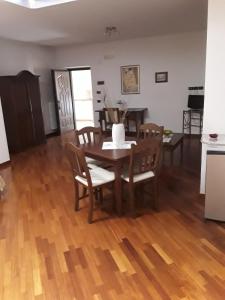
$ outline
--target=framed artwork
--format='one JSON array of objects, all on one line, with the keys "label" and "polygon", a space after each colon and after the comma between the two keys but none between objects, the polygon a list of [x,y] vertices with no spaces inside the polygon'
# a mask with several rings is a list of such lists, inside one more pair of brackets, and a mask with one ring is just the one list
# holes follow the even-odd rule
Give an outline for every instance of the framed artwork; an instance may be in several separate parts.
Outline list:
[{"label": "framed artwork", "polygon": [[155,82],[157,83],[161,83],[168,82],[168,72],[156,72],[155,75]]},{"label": "framed artwork", "polygon": [[121,66],[121,94],[139,94],[140,92],[140,66],[138,65],[130,65],[128,66]]}]

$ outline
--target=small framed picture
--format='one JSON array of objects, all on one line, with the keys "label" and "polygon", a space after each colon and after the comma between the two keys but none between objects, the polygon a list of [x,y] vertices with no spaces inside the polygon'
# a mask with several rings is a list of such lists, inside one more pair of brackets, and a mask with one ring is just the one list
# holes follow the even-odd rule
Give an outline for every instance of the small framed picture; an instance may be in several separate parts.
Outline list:
[{"label": "small framed picture", "polygon": [[130,65],[128,66],[122,66],[121,69],[121,93],[124,94],[139,94],[140,92],[140,66],[138,65]]},{"label": "small framed picture", "polygon": [[168,72],[156,72],[155,75],[155,82],[158,83],[163,83],[168,82]]}]

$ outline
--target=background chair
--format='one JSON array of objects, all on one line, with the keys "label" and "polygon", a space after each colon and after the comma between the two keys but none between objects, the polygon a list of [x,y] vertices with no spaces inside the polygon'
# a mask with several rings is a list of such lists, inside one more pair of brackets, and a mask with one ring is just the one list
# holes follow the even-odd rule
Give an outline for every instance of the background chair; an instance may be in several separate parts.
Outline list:
[{"label": "background chair", "polygon": [[112,125],[115,123],[119,123],[120,121],[120,113],[119,108],[105,108],[103,109],[104,113],[105,130],[107,132],[108,132],[112,130]]},{"label": "background chair", "polygon": [[95,197],[100,191],[102,197],[102,187],[108,184],[113,182],[115,179],[115,175],[114,173],[99,167],[92,167],[90,164],[88,167],[85,157],[84,151],[78,147],[71,143],[67,143],[66,148],[69,161],[71,165],[74,180],[75,194],[75,210],[77,211],[79,208],[79,200],[84,197],[79,197],[79,184],[85,187],[88,191],[89,198],[88,219],[88,223],[92,223],[93,216],[94,202]]},{"label": "background chair", "polygon": [[138,138],[142,138],[153,137],[159,136],[159,137],[163,138],[164,127],[163,126],[159,126],[153,123],[147,123],[145,124],[141,124],[138,131]]},{"label": "background chair", "polygon": [[129,189],[129,197],[130,211],[133,216],[135,212],[135,186],[142,182],[152,181],[153,187],[154,208],[157,209],[158,207],[158,180],[160,161],[160,156],[162,145],[161,140],[157,138],[147,138],[142,140],[136,145],[131,146],[129,166],[128,172],[121,176],[123,180],[128,183]]}]

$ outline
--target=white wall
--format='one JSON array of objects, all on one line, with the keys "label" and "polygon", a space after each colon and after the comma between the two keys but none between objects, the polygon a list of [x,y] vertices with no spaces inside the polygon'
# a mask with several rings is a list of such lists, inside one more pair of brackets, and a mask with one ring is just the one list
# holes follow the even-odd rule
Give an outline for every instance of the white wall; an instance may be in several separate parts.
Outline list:
[{"label": "white wall", "polygon": [[4,163],[5,162],[9,161],[9,157],[8,146],[6,136],[4,122],[2,109],[1,102],[1,98],[0,100],[0,164]]},{"label": "white wall", "polygon": [[205,182],[207,150],[221,151],[225,150],[224,142],[220,142],[220,141],[225,133],[225,79],[224,73],[225,65],[225,17],[224,19],[225,11],[225,0],[208,0],[208,17],[207,40],[206,70],[205,91],[204,117],[203,120],[203,132],[207,135],[210,133],[219,133],[218,141],[221,145],[220,146],[210,145],[203,143],[202,151],[201,180],[200,192],[205,194]]},{"label": "white wall", "polygon": [[49,102],[51,103],[54,101],[52,89],[51,69],[54,64],[54,49],[47,47],[36,46],[31,44],[12,41],[4,39],[0,39],[0,76],[9,75],[15,75],[19,72],[23,70],[28,70],[37,75],[40,75],[40,82],[41,98],[43,114],[45,130],[46,133],[50,133],[52,130],[50,122]]},{"label": "white wall", "polygon": [[212,132],[224,134],[225,132],[225,77],[224,73],[225,65],[225,41],[224,37],[225,33],[225,0],[209,0],[208,9],[208,19],[207,42],[206,72],[205,91],[205,98],[204,117],[203,132],[208,133]]},{"label": "white wall", "polygon": [[[96,92],[97,88],[95,83],[99,80],[105,80],[108,92],[108,96],[113,100],[126,99],[129,107],[148,107],[149,113],[146,121],[150,120],[178,132],[182,131],[182,112],[187,106],[188,87],[194,85],[204,85],[205,63],[205,56],[206,32],[198,32],[175,35],[145,38],[87,45],[77,47],[73,46],[62,47],[57,49],[56,54],[56,68],[68,67],[89,66],[92,68],[93,89],[95,99],[94,104],[95,109],[100,106],[96,102],[97,97]],[[140,87],[141,91],[140,95],[121,95],[120,65],[139,64],[141,69],[140,72]],[[155,83],[155,72],[169,71],[169,83]],[[97,120],[96,114],[94,119]]]}]

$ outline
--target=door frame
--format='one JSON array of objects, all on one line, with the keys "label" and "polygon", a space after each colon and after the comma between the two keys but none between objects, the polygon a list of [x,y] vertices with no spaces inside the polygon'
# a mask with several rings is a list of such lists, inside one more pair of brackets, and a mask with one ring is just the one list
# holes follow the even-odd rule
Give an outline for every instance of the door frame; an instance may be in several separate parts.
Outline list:
[{"label": "door frame", "polygon": [[72,88],[70,88],[72,103],[73,117],[73,121],[74,129],[76,129],[75,116],[74,104],[73,97],[72,87],[71,74],[70,69],[66,69],[68,68],[64,69],[52,69],[51,72],[53,87],[53,92],[55,103],[56,116],[57,128],[56,133],[57,135],[61,135],[60,121],[59,112],[59,108],[57,98],[56,83],[54,73],[56,71],[60,72],[61,71],[67,71],[69,72],[70,86]]}]

